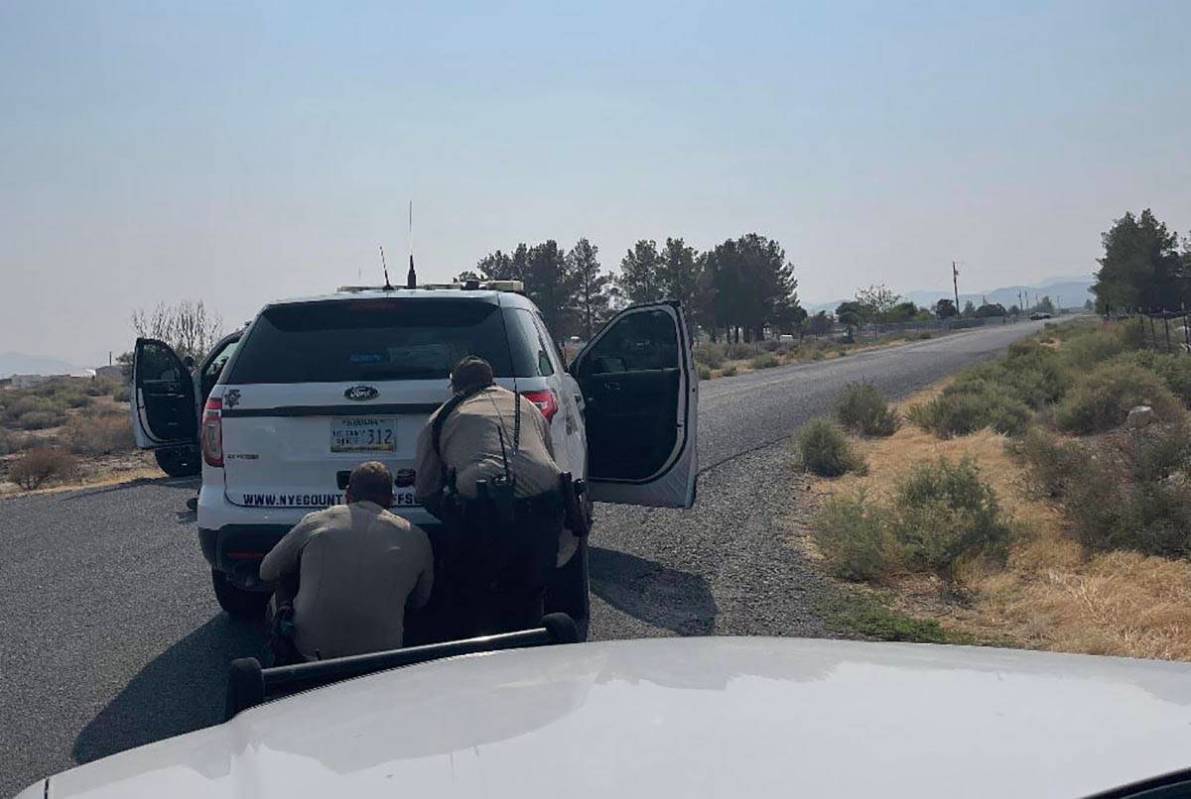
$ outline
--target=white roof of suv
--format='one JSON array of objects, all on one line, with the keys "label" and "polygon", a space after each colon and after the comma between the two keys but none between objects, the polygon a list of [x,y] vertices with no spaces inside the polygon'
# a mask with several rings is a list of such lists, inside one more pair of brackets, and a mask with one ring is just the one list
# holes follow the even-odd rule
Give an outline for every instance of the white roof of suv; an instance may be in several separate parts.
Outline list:
[{"label": "white roof of suv", "polygon": [[289,304],[324,301],[393,298],[470,298],[489,300],[499,297],[508,297],[511,301],[505,304],[514,307],[533,307],[533,303],[524,295],[522,282],[514,280],[478,281],[473,284],[456,283],[448,284],[428,284],[411,289],[397,286],[386,288],[382,286],[340,286],[335,293],[273,300],[264,307],[271,307]]}]

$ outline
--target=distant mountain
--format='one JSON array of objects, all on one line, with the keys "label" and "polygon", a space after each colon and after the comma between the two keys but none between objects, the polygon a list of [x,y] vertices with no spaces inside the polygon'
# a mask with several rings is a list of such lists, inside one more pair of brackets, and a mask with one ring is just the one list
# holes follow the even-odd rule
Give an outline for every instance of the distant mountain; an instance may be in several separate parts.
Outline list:
[{"label": "distant mountain", "polygon": [[63,360],[45,357],[28,355],[23,353],[6,352],[0,354],[0,378],[5,378],[17,374],[59,375],[79,371],[79,367]]},{"label": "distant mountain", "polygon": [[[1019,292],[1030,295],[1025,305],[1033,305],[1035,293],[1040,298],[1048,295],[1056,304],[1061,300],[1063,307],[1072,308],[1081,307],[1088,298],[1095,299],[1090,290],[1095,278],[1089,277],[1064,277],[1050,278],[1033,285],[1017,285],[998,288],[987,291],[969,293],[961,292],[959,296],[961,309],[970,299],[977,307],[985,300],[990,303],[1000,303],[1007,308],[1019,303]],[[914,302],[921,307],[931,307],[940,299],[953,297],[953,292],[942,290],[918,290],[904,293],[903,298]],[[820,310],[833,311],[844,299],[826,303],[811,303],[804,306],[812,314]]]}]

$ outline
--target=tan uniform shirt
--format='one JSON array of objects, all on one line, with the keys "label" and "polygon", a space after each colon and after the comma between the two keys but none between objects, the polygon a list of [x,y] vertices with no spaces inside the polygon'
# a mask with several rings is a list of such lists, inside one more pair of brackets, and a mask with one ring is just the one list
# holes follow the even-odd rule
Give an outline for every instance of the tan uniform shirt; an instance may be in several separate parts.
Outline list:
[{"label": "tan uniform shirt", "polygon": [[[555,461],[548,421],[532,402],[502,387],[492,385],[460,403],[443,424],[438,454],[434,451],[432,429],[442,407],[434,413],[419,435],[417,445],[415,495],[419,503],[424,505],[441,491],[443,467],[456,469],[456,490],[465,497],[476,498],[476,480],[490,480],[504,473],[501,445],[502,434],[510,473],[515,477],[515,494],[519,497],[530,497],[558,489],[561,471]],[[558,564],[566,562],[575,551],[578,541],[565,527],[560,537]],[[519,450],[513,451],[515,404],[519,399],[521,407]]]},{"label": "tan uniform shirt", "polygon": [[261,561],[260,578],[271,582],[300,569],[298,594],[294,599],[295,646],[308,658],[331,658],[402,647],[405,607],[422,607],[429,599],[433,582],[433,553],[426,532],[371,502],[361,501],[307,514]]},{"label": "tan uniform shirt", "polygon": [[[491,386],[461,402],[446,420],[441,431],[439,454],[433,450],[432,427],[442,408],[435,412],[419,435],[417,450],[415,494],[421,504],[441,490],[443,467],[456,470],[456,488],[464,497],[475,498],[477,479],[491,480],[504,473],[501,442],[502,435],[509,471],[515,478],[515,492],[517,497],[527,497],[557,490],[561,471],[555,462],[548,423],[534,403],[502,387]],[[515,404],[519,399],[521,407],[519,450],[513,451]]]}]

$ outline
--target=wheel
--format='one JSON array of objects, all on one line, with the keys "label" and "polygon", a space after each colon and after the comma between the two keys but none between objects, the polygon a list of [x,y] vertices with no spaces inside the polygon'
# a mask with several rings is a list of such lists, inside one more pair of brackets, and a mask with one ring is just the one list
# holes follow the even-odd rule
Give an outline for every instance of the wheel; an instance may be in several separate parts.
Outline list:
[{"label": "wheel", "polygon": [[251,591],[239,588],[232,583],[224,573],[212,569],[212,579],[215,596],[221,608],[233,617],[247,619],[256,618],[262,615],[270,596],[268,592]]},{"label": "wheel", "polygon": [[181,477],[197,475],[201,472],[201,466],[200,453],[197,447],[176,447],[154,450],[155,459],[160,468],[168,475],[172,477]]},{"label": "wheel", "polygon": [[590,617],[590,592],[587,538],[582,538],[576,551],[569,561],[560,568],[556,569],[546,594],[545,603],[545,613],[563,612],[571,617],[577,627],[580,641],[587,641]]}]

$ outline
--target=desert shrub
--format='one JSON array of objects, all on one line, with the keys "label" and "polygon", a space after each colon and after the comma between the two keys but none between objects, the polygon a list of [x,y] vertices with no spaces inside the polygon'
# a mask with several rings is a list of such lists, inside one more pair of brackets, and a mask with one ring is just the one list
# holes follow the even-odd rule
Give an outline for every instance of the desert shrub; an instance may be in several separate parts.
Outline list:
[{"label": "desert shrub", "polygon": [[990,382],[1007,391],[1010,396],[1034,409],[1039,409],[1060,399],[1069,388],[1072,382],[1071,370],[1064,364],[1056,351],[1042,346],[1033,340],[1026,340],[1012,344],[1005,359],[971,368],[960,374],[949,391],[962,391],[966,382]]},{"label": "desert shrub", "polygon": [[826,561],[828,569],[834,576],[850,580],[873,581],[885,576],[894,566],[895,555],[889,535],[890,522],[887,511],[877,504],[867,502],[867,497],[862,493],[858,496],[840,496],[831,498],[813,520],[814,540]]},{"label": "desert shrub", "polygon": [[920,331],[912,336],[913,339],[920,340],[927,340],[932,339],[934,334],[930,331]]},{"label": "desert shrub", "polygon": [[836,404],[836,416],[841,425],[854,432],[872,436],[891,436],[899,427],[899,420],[896,413],[890,409],[881,392],[873,386],[865,383],[854,383],[844,388]]},{"label": "desert shrub", "polygon": [[1191,555],[1191,484],[1187,483],[1191,466],[1191,429],[1182,421],[1171,424],[1161,424],[1092,441],[1067,441],[1033,430],[1019,444],[1033,486],[1059,499],[1072,523],[1073,537],[1091,551],[1133,550],[1148,554],[1181,557]]},{"label": "desert shrub", "polygon": [[28,434],[0,427],[0,456],[6,455],[29,448],[29,441],[32,437]]},{"label": "desert shrub", "polygon": [[114,401],[119,402],[130,402],[130,387],[127,385],[120,385],[113,389],[111,396]]},{"label": "desert shrub", "polygon": [[723,365],[725,358],[726,345],[716,342],[704,342],[696,345],[693,350],[693,354],[694,358],[697,363],[703,364],[712,369],[716,369]]},{"label": "desert shrub", "polygon": [[15,426],[24,430],[39,430],[59,426],[67,420],[65,414],[60,412],[33,410],[21,414],[15,421]]},{"label": "desert shrub", "polygon": [[1003,434],[1014,435],[1024,431],[1030,419],[1030,408],[1010,392],[1004,385],[987,380],[968,380],[948,387],[940,396],[911,408],[906,415],[912,422],[942,438],[961,436],[989,427]]},{"label": "desert shrub", "polygon": [[1043,347],[1040,342],[1034,339],[1027,338],[1013,343],[1008,347],[1008,358],[1020,357],[1033,355],[1047,348]]},{"label": "desert shrub", "polygon": [[1160,377],[1175,396],[1183,402],[1184,406],[1191,407],[1191,358],[1184,354],[1138,353],[1151,356],[1148,367]]},{"label": "desert shrub", "polygon": [[802,428],[798,438],[798,446],[803,466],[808,470],[820,476],[833,477],[861,469],[863,464],[859,457],[855,454],[844,433],[828,420],[818,419],[809,423]]},{"label": "desert shrub", "polygon": [[781,363],[777,356],[769,352],[765,352],[751,359],[750,366],[754,369],[764,369],[776,367]]},{"label": "desert shrub", "polygon": [[1088,369],[1125,351],[1125,344],[1120,335],[1110,329],[1088,329],[1065,340],[1060,351],[1064,361],[1072,367],[1078,370]]},{"label": "desert shrub", "polygon": [[738,375],[738,368],[734,363],[725,367],[721,371],[721,375],[725,377],[730,377]]},{"label": "desert shrub", "polygon": [[71,451],[79,454],[98,455],[128,451],[135,448],[135,442],[128,417],[122,414],[105,414],[87,417],[77,416],[70,418],[62,432],[62,438]]},{"label": "desert shrub", "polygon": [[812,355],[812,360],[816,361],[820,361],[825,359],[825,355],[822,349],[815,349]]},{"label": "desert shrub", "polygon": [[1096,367],[1076,383],[1056,410],[1056,422],[1060,429],[1079,434],[1087,434],[1111,430],[1124,422],[1130,409],[1139,405],[1151,406],[1160,420],[1174,420],[1181,412],[1180,403],[1163,381],[1156,374],[1133,363],[1117,360]]},{"label": "desert shrub", "polygon": [[1039,426],[1035,425],[1030,427],[1022,437],[1012,445],[1013,452],[1025,462],[1026,476],[1030,488],[1039,495],[1052,498],[1060,497],[1065,494],[1072,480],[1078,475],[1086,455],[1079,446],[1066,442]]},{"label": "desert shrub", "polygon": [[11,464],[8,473],[8,479],[26,490],[32,490],[40,487],[48,481],[65,479],[73,474],[76,468],[76,462],[73,456],[65,450],[48,448],[39,448],[30,451]]},{"label": "desert shrub", "polygon": [[728,344],[726,348],[726,358],[733,360],[747,360],[759,354],[759,348],[756,343],[742,342]]},{"label": "desert shrub", "polygon": [[1147,335],[1141,318],[1136,318],[1121,321],[1117,327],[1117,335],[1127,349],[1139,349],[1144,347]]},{"label": "desert shrub", "polygon": [[759,345],[762,351],[771,353],[776,352],[781,348],[780,342],[776,339],[765,339],[760,342]]},{"label": "desert shrub", "polygon": [[700,380],[707,380],[711,379],[712,375],[711,369],[705,365],[698,363],[697,368],[698,376]]},{"label": "desert shrub", "polygon": [[1076,479],[1072,480],[1064,500],[1064,507],[1073,522],[1074,536],[1087,548],[1094,551],[1123,549],[1171,557],[1187,557],[1191,552],[1191,489],[1184,480],[1137,481],[1123,475],[1117,465],[1100,460],[1089,460],[1083,464]]},{"label": "desert shrub", "polygon": [[977,466],[968,458],[955,464],[942,458],[938,462],[918,465],[898,488],[894,502],[893,534],[907,567],[932,571],[949,583],[954,581],[956,567],[962,560],[978,556],[991,557],[1003,562],[1008,552],[1010,527],[1003,521],[994,490],[981,480]]},{"label": "desert shrub", "polygon": [[843,348],[839,348],[836,352],[837,357],[843,358],[848,355],[848,350]]}]

